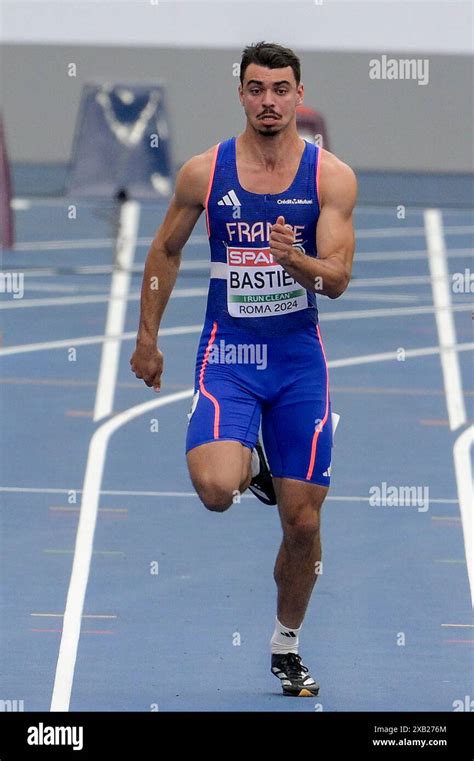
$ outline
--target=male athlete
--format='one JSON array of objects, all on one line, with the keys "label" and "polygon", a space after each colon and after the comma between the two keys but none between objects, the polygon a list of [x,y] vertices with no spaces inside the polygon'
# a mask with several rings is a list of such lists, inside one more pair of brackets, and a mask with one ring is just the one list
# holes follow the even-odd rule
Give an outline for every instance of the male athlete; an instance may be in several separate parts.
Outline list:
[{"label": "male athlete", "polygon": [[[316,294],[336,298],[344,292],[350,280],[354,248],[352,213],[356,198],[356,180],[353,171],[332,154],[298,137],[295,118],[296,107],[304,101],[299,60],[293,51],[276,44],[262,42],[246,47],[241,60],[239,95],[247,120],[245,131],[188,160],[178,174],[174,197],[152,244],[145,265],[137,346],[130,363],[134,374],[159,392],[164,358],[157,346],[158,327],[178,274],[182,250],[204,209],[212,256],[207,310],[197,356],[194,397],[189,418],[186,452],[190,476],[201,501],[211,511],[224,512],[248,487],[265,503],[278,505],[284,537],[273,569],[278,592],[276,625],[271,641],[271,670],[280,680],[285,695],[317,696],[319,687],[298,655],[299,633],[321,562],[320,513],[330,482],[332,428],[327,366],[318,321]],[[258,441],[260,424],[265,452]],[[149,287],[158,277],[159,289]]]}]

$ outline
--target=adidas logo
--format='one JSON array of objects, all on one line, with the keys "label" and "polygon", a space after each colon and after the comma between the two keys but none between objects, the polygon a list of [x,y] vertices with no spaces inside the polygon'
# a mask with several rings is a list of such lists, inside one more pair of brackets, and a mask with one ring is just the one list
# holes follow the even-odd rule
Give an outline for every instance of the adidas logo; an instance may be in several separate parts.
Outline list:
[{"label": "adidas logo", "polygon": [[331,475],[331,464],[326,471],[322,474],[323,476],[330,477]]},{"label": "adidas logo", "polygon": [[280,630],[280,634],[284,636],[286,636],[290,638],[296,638],[296,634],[292,631],[288,632],[281,632]]},{"label": "adidas logo", "polygon": [[231,206],[241,206],[241,203],[238,198],[234,190],[232,189],[219,200],[217,205],[222,206],[222,205]]}]

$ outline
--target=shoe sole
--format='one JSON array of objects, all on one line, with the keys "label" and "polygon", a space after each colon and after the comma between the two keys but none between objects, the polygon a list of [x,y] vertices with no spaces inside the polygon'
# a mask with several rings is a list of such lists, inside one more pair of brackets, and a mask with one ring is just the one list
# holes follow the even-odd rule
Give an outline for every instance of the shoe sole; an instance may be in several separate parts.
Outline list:
[{"label": "shoe sole", "polygon": [[319,695],[319,687],[311,691],[306,688],[302,688],[299,692],[295,691],[291,691],[287,689],[283,689],[283,693],[285,696],[296,697],[315,697]]},{"label": "shoe sole", "polygon": [[[265,492],[264,492],[257,487],[257,490],[255,490],[251,483],[248,488],[262,503],[268,506],[277,506],[277,500],[273,485],[272,484],[273,492],[273,496],[270,501],[269,499]],[[263,445],[257,442],[255,447],[258,453],[260,462],[264,464],[265,470],[271,478],[271,473],[269,468],[267,459],[266,454],[263,448]]]},{"label": "shoe sole", "polygon": [[278,503],[277,502],[269,501],[265,494],[260,490],[256,490],[254,489],[256,488],[251,485],[248,487],[252,494],[264,504],[268,506],[274,506]]}]

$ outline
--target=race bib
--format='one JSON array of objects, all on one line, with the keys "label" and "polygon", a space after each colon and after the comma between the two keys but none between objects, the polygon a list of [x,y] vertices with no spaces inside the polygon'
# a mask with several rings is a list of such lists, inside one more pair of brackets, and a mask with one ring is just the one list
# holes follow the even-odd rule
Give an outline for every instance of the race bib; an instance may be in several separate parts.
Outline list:
[{"label": "race bib", "polygon": [[227,301],[229,314],[234,317],[261,317],[287,314],[307,308],[308,304],[307,292],[280,264],[275,261],[268,247],[245,248],[227,247]]}]

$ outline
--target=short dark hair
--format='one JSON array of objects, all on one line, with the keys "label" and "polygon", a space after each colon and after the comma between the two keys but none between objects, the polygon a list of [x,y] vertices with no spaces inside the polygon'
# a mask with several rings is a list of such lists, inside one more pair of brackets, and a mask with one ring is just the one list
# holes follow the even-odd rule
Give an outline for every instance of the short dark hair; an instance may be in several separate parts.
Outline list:
[{"label": "short dark hair", "polygon": [[243,50],[240,69],[240,82],[243,85],[245,71],[249,64],[254,63],[271,69],[280,68],[291,66],[298,86],[300,84],[301,74],[301,65],[298,56],[290,49],[275,43],[269,43],[262,41],[248,46]]}]

